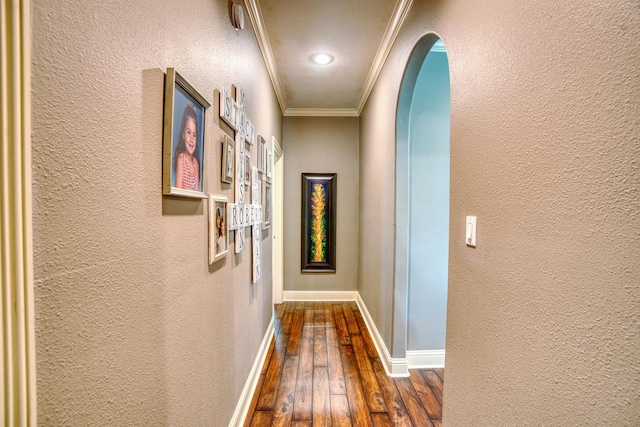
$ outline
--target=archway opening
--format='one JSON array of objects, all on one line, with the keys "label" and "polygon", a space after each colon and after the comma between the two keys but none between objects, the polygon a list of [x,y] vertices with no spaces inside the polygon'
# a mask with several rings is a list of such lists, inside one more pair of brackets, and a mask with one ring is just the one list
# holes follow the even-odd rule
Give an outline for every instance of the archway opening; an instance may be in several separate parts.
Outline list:
[{"label": "archway opening", "polygon": [[432,33],[418,41],[408,62],[402,82],[398,105],[396,128],[397,179],[396,186],[396,295],[406,295],[406,300],[397,302],[394,308],[394,320],[406,324],[406,332],[402,340],[394,340],[393,347],[397,358],[405,350],[409,368],[444,367],[448,275],[450,140],[450,95],[448,57],[442,41]]},{"label": "archway opening", "polygon": [[424,60],[417,77],[410,109],[409,136],[409,310],[407,347],[409,359],[412,352],[418,351],[431,358],[430,362],[425,361],[420,364],[444,364],[448,275],[449,220],[450,112],[449,73],[447,54],[442,42],[438,41],[432,47]]}]

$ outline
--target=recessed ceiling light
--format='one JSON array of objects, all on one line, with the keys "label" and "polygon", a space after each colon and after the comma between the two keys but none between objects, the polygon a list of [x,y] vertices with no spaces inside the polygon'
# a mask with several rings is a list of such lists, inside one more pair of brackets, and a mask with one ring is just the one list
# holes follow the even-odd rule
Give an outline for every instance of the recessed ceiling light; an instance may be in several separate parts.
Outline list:
[{"label": "recessed ceiling light", "polygon": [[325,53],[318,53],[310,56],[309,59],[311,62],[320,65],[326,65],[332,62],[333,62],[334,58],[332,55]]}]

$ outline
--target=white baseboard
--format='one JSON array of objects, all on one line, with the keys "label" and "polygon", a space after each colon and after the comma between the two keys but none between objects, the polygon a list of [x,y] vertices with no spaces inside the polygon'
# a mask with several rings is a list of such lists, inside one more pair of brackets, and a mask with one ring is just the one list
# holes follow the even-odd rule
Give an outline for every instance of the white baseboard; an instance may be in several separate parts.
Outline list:
[{"label": "white baseboard", "polygon": [[284,291],[284,301],[356,301],[358,295],[359,295],[357,291]]},{"label": "white baseboard", "polygon": [[371,336],[375,345],[383,365],[388,376],[393,377],[409,377],[409,364],[407,358],[392,358],[387,347],[374,322],[366,306],[358,292],[356,301]]},{"label": "white baseboard", "polygon": [[445,364],[445,350],[407,350],[407,356],[409,369],[423,369],[444,368]]},{"label": "white baseboard", "polygon": [[255,392],[256,387],[259,381],[261,371],[266,358],[268,354],[269,347],[274,333],[274,321],[273,316],[267,328],[255,360],[244,387],[229,425],[229,427],[239,427],[243,426],[248,411],[250,407],[252,398]]}]

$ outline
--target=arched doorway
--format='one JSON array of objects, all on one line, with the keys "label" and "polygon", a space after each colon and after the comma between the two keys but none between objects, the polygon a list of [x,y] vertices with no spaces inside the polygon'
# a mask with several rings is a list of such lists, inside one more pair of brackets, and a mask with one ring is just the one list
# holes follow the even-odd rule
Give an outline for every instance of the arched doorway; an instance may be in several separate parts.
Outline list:
[{"label": "arched doorway", "polygon": [[449,218],[449,179],[450,151],[449,124],[450,110],[448,57],[442,41],[434,34],[423,37],[416,45],[405,70],[399,98],[396,127],[397,139],[397,152],[396,213],[398,237],[396,243],[396,296],[405,294],[407,299],[396,304],[394,315],[396,320],[404,320],[406,327],[404,347],[409,368],[444,366],[448,272]]}]

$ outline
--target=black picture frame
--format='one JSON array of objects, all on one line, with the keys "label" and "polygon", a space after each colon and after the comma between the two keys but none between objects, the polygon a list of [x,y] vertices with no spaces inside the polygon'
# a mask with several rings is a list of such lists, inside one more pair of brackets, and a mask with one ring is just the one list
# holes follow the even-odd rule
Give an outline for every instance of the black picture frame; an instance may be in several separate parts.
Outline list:
[{"label": "black picture frame", "polygon": [[305,273],[336,273],[336,249],[337,173],[302,173],[302,184],[301,241],[301,271]]}]

